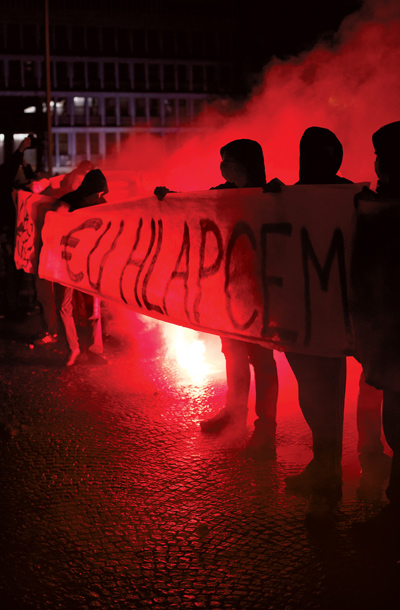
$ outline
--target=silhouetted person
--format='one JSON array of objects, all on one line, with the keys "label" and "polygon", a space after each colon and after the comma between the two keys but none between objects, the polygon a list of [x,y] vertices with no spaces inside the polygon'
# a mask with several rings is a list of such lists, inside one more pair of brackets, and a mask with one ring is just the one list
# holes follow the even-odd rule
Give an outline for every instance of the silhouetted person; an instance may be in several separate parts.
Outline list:
[{"label": "silhouetted person", "polygon": [[[61,197],[60,202],[68,204],[69,212],[107,202],[104,197],[108,190],[106,178],[99,169],[88,171],[80,186],[76,190]],[[81,353],[77,332],[73,315],[73,305],[74,289],[58,284],[54,285],[56,306],[62,320],[70,353],[65,366],[73,366]],[[79,322],[85,327],[84,342],[89,354],[97,362],[105,361],[101,356],[103,349],[101,334],[100,299],[83,293],[80,299],[80,305],[86,309],[86,319],[81,317]]]},{"label": "silhouetted person", "polygon": [[[285,480],[288,488],[296,492],[309,493],[311,497],[307,514],[323,517],[341,496],[342,478],[341,458],[342,454],[343,421],[346,377],[346,357],[325,357],[289,352],[284,353],[295,375],[298,385],[300,407],[312,433],[313,449],[313,459],[300,474],[288,476]],[[300,141],[300,167],[298,184],[351,184],[350,180],[336,175],[342,163],[343,153],[342,145],[334,133],[327,129],[319,127],[311,127],[306,129]]]},{"label": "silhouetted person", "polygon": [[31,137],[26,137],[20,144],[16,151],[0,167],[0,243],[2,263],[4,270],[5,283],[3,291],[4,305],[4,315],[13,317],[17,312],[19,292],[22,277],[24,272],[16,268],[14,260],[15,237],[16,227],[16,210],[12,196],[12,190],[18,173],[24,162],[24,153],[31,145]]},{"label": "silhouetted person", "polygon": [[[221,336],[222,350],[226,360],[227,391],[225,407],[210,419],[201,421],[200,425],[203,432],[219,432],[228,426],[233,427],[245,427],[248,409],[248,400],[250,385],[250,363],[254,369],[256,397],[255,409],[257,417],[253,434],[247,446],[247,451],[255,451],[266,456],[275,456],[276,415],[278,392],[278,383],[277,368],[273,355],[273,351],[259,344]],[[226,182],[214,188],[218,189],[237,188],[266,187],[266,179],[263,153],[260,145],[252,140],[241,139],[230,142],[221,148],[221,173]]]},{"label": "silhouetted person", "polygon": [[[221,337],[222,348],[226,361],[227,391],[225,407],[211,418],[200,422],[201,430],[206,433],[219,433],[227,427],[239,430],[245,428],[247,418],[250,383],[250,363],[254,369],[256,392],[256,413],[255,430],[247,446],[249,452],[270,457],[275,457],[276,412],[278,393],[278,383],[277,370],[272,350],[255,343],[225,337]],[[263,151],[259,143],[248,139],[237,139],[223,146],[220,151],[222,161],[220,167],[224,182],[213,189],[221,189],[266,187],[266,180]],[[156,187],[154,193],[160,201],[169,193],[174,192],[165,187]]]},{"label": "silhouetted person", "polygon": [[399,235],[400,227],[400,121],[384,126],[372,135],[376,157],[375,168],[378,179],[377,194],[366,188],[356,197],[356,201],[369,199],[382,204],[376,213],[359,215],[353,250],[352,267],[353,310],[357,355],[363,367],[366,382],[383,391],[383,406],[382,410],[383,428],[386,439],[393,452],[389,483],[386,492],[389,502],[376,517],[363,523],[353,525],[357,536],[365,536],[368,541],[384,546],[400,558],[400,314],[400,284],[399,280],[400,260]]}]

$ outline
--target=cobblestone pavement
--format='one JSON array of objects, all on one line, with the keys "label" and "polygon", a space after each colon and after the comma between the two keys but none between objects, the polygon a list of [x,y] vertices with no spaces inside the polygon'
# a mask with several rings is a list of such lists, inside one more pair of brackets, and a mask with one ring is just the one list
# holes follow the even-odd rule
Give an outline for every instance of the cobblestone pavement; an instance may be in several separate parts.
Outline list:
[{"label": "cobblestone pavement", "polygon": [[14,323],[0,320],[1,396],[0,426],[1,500],[0,609],[5,610],[46,609],[177,609],[362,610],[399,607],[399,565],[355,548],[350,533],[351,522],[374,515],[385,500],[383,479],[368,489],[360,487],[356,445],[354,401],[359,370],[355,361],[349,361],[350,376],[345,425],[343,498],[331,525],[316,530],[307,528],[303,517],[307,500],[285,493],[284,476],[298,471],[310,458],[310,436],[296,402],[294,382],[283,358],[278,358],[281,386],[278,420],[277,461],[253,460],[244,454],[245,439],[251,434],[254,411],[251,406],[246,436],[205,437],[199,429],[199,419],[217,410],[224,400],[224,376],[211,376],[202,382],[192,383],[167,353],[160,325],[149,326],[136,316],[123,331],[128,339],[120,341],[110,332],[105,343],[108,366],[94,366],[85,361],[67,370],[59,345],[33,349],[28,345],[38,325],[38,315]]}]

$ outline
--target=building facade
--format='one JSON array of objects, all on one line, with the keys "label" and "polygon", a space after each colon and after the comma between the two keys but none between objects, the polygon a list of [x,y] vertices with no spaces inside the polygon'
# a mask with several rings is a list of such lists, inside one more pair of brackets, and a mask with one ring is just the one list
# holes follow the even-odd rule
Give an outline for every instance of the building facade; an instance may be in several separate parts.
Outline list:
[{"label": "building facade", "polygon": [[[154,133],[164,137],[196,129],[194,122],[204,104],[222,97],[237,98],[246,95],[248,69],[235,39],[235,26],[225,16],[202,11],[207,2],[186,3],[179,0],[138,2],[74,0],[48,1],[50,57],[50,79],[53,150],[53,172],[67,172],[84,158],[98,163],[120,147],[124,140],[133,133]],[[0,19],[0,161],[15,148],[24,135],[32,132],[38,134],[39,146],[34,163],[45,168],[47,164],[46,66],[45,57],[45,2],[34,3],[16,0],[3,10]]]}]

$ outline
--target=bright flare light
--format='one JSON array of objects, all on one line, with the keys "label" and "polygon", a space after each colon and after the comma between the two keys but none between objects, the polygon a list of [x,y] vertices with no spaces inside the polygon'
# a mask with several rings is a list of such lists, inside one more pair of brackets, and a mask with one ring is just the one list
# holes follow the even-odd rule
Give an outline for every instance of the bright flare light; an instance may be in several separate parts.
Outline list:
[{"label": "bright flare light", "polygon": [[190,329],[172,325],[165,325],[163,331],[167,341],[168,351],[168,356],[176,360],[179,365],[189,376],[193,383],[202,383],[211,371],[211,366],[206,362],[205,349],[205,345],[202,341],[198,339],[198,333]]}]

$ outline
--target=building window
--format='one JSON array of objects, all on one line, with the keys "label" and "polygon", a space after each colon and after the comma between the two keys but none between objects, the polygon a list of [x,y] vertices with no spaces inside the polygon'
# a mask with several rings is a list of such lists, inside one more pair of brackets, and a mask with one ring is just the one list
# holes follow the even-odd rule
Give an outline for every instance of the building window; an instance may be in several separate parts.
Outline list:
[{"label": "building window", "polygon": [[88,72],[88,77],[89,89],[94,90],[99,90],[101,86],[99,72],[99,64],[96,62],[88,62],[87,66]]},{"label": "building window", "polygon": [[36,70],[36,62],[29,60],[23,61],[24,77],[24,85],[26,89],[37,89],[38,85]]},{"label": "building window", "polygon": [[146,84],[145,65],[143,64],[135,64],[134,67],[134,89],[137,91],[142,91],[146,90]]},{"label": "building window", "polygon": [[129,57],[131,54],[131,48],[130,31],[125,28],[119,28],[117,31],[117,35],[118,53],[120,57]]},{"label": "building window", "polygon": [[120,98],[119,102],[120,104],[120,124],[124,126],[129,126],[132,124],[130,108],[130,99],[128,98]]},{"label": "building window", "polygon": [[158,64],[149,64],[148,67],[149,87],[151,91],[160,91],[161,87],[160,72],[160,65]]},{"label": "building window", "polygon": [[177,68],[178,86],[178,90],[181,91],[188,91],[189,89],[188,67],[185,65],[178,65]]},{"label": "building window", "polygon": [[106,98],[105,101],[105,109],[106,125],[114,125],[116,122],[116,102],[115,98]]},{"label": "building window", "polygon": [[175,125],[176,123],[176,111],[175,100],[173,99],[164,99],[163,101],[164,117],[164,121],[166,126]]},{"label": "building window", "polygon": [[189,117],[188,116],[188,100],[184,99],[179,99],[178,102],[178,110],[179,124],[183,124],[187,123]]},{"label": "building window", "polygon": [[83,26],[72,26],[72,49],[75,55],[83,54],[85,51],[85,30]]},{"label": "building window", "polygon": [[56,103],[56,110],[58,118],[58,124],[61,125],[70,125],[71,121],[70,116],[68,109],[68,105],[67,100],[66,98],[59,98]]},{"label": "building window", "polygon": [[112,90],[116,89],[116,82],[115,63],[113,62],[105,62],[104,65],[104,85],[105,89]]},{"label": "building window", "polygon": [[106,149],[106,156],[111,156],[114,154],[116,147],[116,134],[111,132],[112,133],[106,133],[105,143]]},{"label": "building window", "polygon": [[79,89],[84,89],[85,87],[85,66],[83,62],[74,62],[73,65],[73,80],[74,88]]},{"label": "building window", "polygon": [[10,60],[8,65],[9,73],[9,80],[8,85],[10,89],[17,89],[21,88],[21,66],[20,61],[16,60]]},{"label": "building window", "polygon": [[67,62],[61,61],[56,61],[56,88],[62,90],[66,90],[70,87],[68,71],[68,66]]},{"label": "building window", "polygon": [[24,53],[37,53],[39,49],[38,48],[37,26],[33,24],[26,24],[22,25]]},{"label": "building window", "polygon": [[89,117],[90,125],[100,125],[101,121],[100,111],[99,106],[99,99],[95,97],[88,97],[87,101],[89,110]]},{"label": "building window", "polygon": [[76,153],[77,155],[86,157],[87,156],[86,145],[86,133],[76,133]]},{"label": "building window", "polygon": [[52,51],[58,54],[65,54],[69,52],[69,46],[70,48],[68,36],[67,29],[65,25],[56,25],[53,29],[53,36],[52,40],[54,45]]},{"label": "building window", "polygon": [[193,65],[192,70],[192,77],[193,91],[204,91],[204,66],[200,65]]},{"label": "building window", "polygon": [[145,34],[144,30],[140,29],[141,30],[132,30],[132,52],[135,57],[143,57],[146,55]]},{"label": "building window", "polygon": [[146,110],[146,100],[143,98],[139,98],[135,100],[135,117],[136,123],[144,123],[147,121]]},{"label": "building window", "polygon": [[131,88],[130,76],[129,71],[129,64],[127,63],[119,63],[118,65],[119,79],[119,88],[123,90],[130,90]]},{"label": "building window", "polygon": [[8,24],[7,29],[7,51],[10,53],[16,53],[20,52],[21,48],[20,32],[20,28],[19,24]]},{"label": "building window", "polygon": [[100,46],[100,33],[98,28],[94,27],[87,27],[86,32],[87,46],[87,50],[88,54],[93,55],[100,55],[101,51]]},{"label": "building window", "polygon": [[84,125],[86,121],[85,110],[85,105],[86,99],[83,97],[74,97],[73,99],[74,113],[74,123],[77,125]]},{"label": "building window", "polygon": [[163,84],[164,91],[175,91],[176,87],[175,80],[175,65],[171,64],[165,64],[163,68],[164,78],[164,86]]},{"label": "building window", "polygon": [[156,30],[149,30],[147,33],[148,49],[148,53],[150,57],[156,58],[161,56],[161,39],[160,32]]},{"label": "building window", "polygon": [[153,123],[155,119],[160,119],[160,100],[158,99],[150,99],[149,106],[150,117],[152,120]]},{"label": "building window", "polygon": [[68,134],[66,133],[59,133],[58,136],[59,156],[68,156],[69,152],[68,141]]},{"label": "building window", "polygon": [[103,28],[102,36],[103,40],[103,54],[111,56],[115,56],[116,51],[115,42],[116,41],[115,32],[114,28],[110,27],[105,27],[107,28]]},{"label": "building window", "polygon": [[95,132],[91,133],[90,134],[90,155],[93,156],[98,156],[100,152],[99,149],[99,134]]}]

